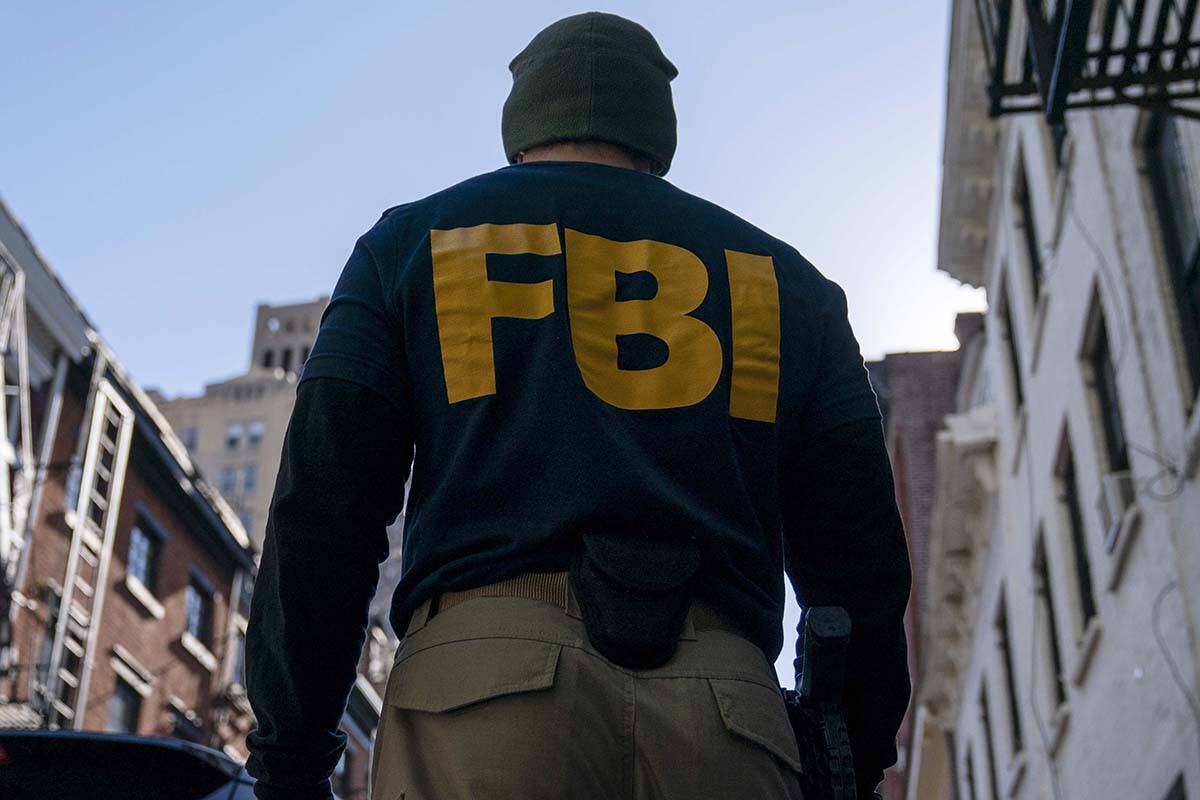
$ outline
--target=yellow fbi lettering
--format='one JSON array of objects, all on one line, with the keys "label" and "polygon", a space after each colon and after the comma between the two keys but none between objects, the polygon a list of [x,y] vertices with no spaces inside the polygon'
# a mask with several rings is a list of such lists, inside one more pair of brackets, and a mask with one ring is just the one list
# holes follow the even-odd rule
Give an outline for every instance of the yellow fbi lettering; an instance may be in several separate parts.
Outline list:
[{"label": "yellow fbi lettering", "polygon": [[489,254],[518,255],[522,254],[553,255],[561,253],[556,225],[508,224],[504,225],[484,224],[448,230],[431,230],[431,244],[435,306],[449,403],[492,394],[496,392],[492,323],[494,317],[542,319],[554,311],[552,280],[531,284],[488,280],[485,256]]},{"label": "yellow fbi lettering", "polygon": [[[568,310],[574,354],[586,387],[601,399],[618,408],[634,410],[665,409],[694,405],[705,399],[717,385],[722,371],[722,348],[716,332],[707,323],[691,315],[708,295],[709,274],[700,258],[684,247],[651,240],[623,242],[568,229],[564,230]],[[487,278],[487,254],[550,256],[563,253],[555,224],[482,225],[430,232],[435,306],[448,401],[452,403],[496,393],[492,321],[497,316],[541,320],[555,311],[551,279],[534,284],[497,281]],[[778,288],[771,257],[725,250],[731,301],[733,363],[729,412],[733,417],[773,423],[778,395],[780,330]],[[618,368],[618,336],[647,333],[667,344],[668,358],[656,368],[630,370]],[[651,299],[616,300],[617,272],[632,273],[651,272],[659,288]]]}]

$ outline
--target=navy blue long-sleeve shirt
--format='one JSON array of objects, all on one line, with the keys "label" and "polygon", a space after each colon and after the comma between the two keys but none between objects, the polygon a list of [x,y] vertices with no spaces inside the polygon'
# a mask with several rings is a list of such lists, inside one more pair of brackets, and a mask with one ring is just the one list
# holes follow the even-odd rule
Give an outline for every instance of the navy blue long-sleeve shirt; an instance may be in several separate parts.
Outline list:
[{"label": "navy blue long-sleeve shirt", "polygon": [[803,604],[843,604],[855,625],[848,693],[851,736],[860,773],[873,776],[895,760],[894,736],[908,699],[903,616],[911,579],[875,397],[847,319],[845,294],[788,245],[658,177],[613,167],[567,161],[509,166],[388,212],[358,243],[333,293],[301,380],[272,505],[248,637],[248,687],[260,725],[249,743],[262,797],[275,785],[326,787],[341,746],[335,727],[351,686],[379,561],[386,557],[386,523],[398,513],[409,468],[413,477],[405,517],[402,579],[393,600],[392,625],[402,632],[415,606],[435,592],[471,588],[526,571],[566,568],[582,530],[601,528],[684,532],[697,536],[706,557],[698,592],[738,622],[771,660],[781,649],[785,570]]}]

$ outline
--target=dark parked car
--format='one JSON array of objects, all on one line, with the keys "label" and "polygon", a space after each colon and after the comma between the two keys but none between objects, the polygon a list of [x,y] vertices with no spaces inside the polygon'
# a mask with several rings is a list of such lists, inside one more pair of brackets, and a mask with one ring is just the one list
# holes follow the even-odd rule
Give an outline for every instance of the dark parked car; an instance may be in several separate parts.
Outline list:
[{"label": "dark parked car", "polygon": [[14,730],[0,730],[0,798],[7,800],[222,800],[253,800],[253,780],[238,762],[213,749],[178,739],[80,731]]}]

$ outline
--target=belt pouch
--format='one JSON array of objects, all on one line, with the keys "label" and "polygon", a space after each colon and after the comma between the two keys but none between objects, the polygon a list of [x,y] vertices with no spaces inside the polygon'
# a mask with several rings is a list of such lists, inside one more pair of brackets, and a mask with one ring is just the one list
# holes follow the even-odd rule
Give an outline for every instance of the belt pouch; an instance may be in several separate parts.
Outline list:
[{"label": "belt pouch", "polygon": [[693,539],[665,538],[634,534],[584,533],[582,548],[573,560],[570,571],[571,583],[591,644],[610,661],[628,668],[647,669],[664,665],[675,652],[691,600],[691,583],[701,564],[700,549]]}]

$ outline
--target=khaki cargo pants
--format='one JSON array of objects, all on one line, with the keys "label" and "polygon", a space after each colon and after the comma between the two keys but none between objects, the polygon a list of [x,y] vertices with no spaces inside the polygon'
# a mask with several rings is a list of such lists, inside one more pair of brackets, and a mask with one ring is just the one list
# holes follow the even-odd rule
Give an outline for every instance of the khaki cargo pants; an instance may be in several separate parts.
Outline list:
[{"label": "khaki cargo pants", "polygon": [[557,800],[564,798],[631,800],[710,798],[800,798],[798,753],[772,666],[758,647],[734,633],[698,625],[691,613],[675,657],[662,668],[638,671],[617,667],[592,649],[571,595],[564,605],[518,597],[477,597],[426,618],[426,607],[420,608],[400,646],[389,680],[374,749],[371,800]]}]

